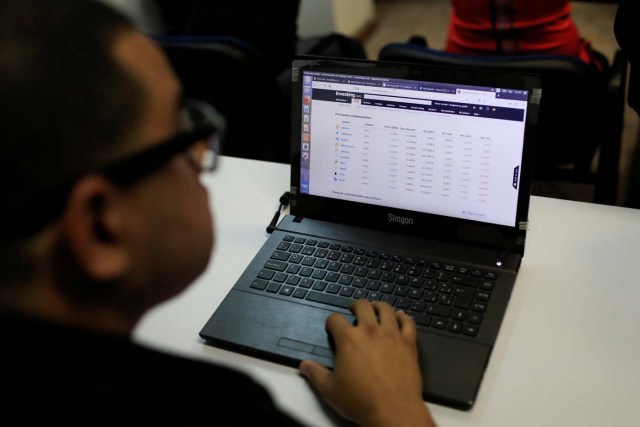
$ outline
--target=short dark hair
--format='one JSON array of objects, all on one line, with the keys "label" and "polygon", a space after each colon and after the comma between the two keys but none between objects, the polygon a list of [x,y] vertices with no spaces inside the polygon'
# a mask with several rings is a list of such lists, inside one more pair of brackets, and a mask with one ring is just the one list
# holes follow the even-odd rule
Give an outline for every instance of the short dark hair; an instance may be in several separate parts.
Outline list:
[{"label": "short dark hair", "polygon": [[113,58],[112,47],[117,36],[135,28],[129,19],[107,6],[93,0],[0,0],[0,280],[4,274],[3,269],[12,261],[4,258],[54,218],[56,213],[52,206],[57,203],[62,207],[64,202],[47,196],[54,189],[85,171],[98,167],[122,152],[141,118],[145,100],[143,85]]}]

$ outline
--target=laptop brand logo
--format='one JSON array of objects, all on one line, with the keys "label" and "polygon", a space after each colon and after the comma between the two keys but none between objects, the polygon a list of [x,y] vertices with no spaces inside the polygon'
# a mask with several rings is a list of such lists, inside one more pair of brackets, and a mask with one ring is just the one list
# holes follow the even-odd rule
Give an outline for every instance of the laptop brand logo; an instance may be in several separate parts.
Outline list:
[{"label": "laptop brand logo", "polygon": [[399,216],[389,212],[388,217],[388,221],[391,222],[400,224],[404,226],[407,225],[411,225],[415,224],[413,218]]}]

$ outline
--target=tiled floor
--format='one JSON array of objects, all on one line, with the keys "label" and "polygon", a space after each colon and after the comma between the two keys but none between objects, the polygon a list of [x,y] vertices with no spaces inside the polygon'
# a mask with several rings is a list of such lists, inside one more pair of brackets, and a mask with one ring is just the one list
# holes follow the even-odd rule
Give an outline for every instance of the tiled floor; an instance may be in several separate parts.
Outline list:
[{"label": "tiled floor", "polygon": [[[449,0],[378,0],[377,23],[363,42],[369,58],[375,59],[380,49],[389,42],[405,41],[414,35],[421,35],[426,37],[431,47],[442,49],[444,46],[450,11]],[[618,47],[613,32],[613,25],[616,8],[616,4],[603,4],[575,1],[573,5],[573,17],[582,35],[591,41],[593,47],[611,58]],[[625,118],[620,166],[620,173],[618,205],[627,205],[630,171],[638,134],[638,116],[628,108]],[[535,183],[533,191],[538,195],[582,201],[591,201],[592,191],[589,186],[561,184]]]}]

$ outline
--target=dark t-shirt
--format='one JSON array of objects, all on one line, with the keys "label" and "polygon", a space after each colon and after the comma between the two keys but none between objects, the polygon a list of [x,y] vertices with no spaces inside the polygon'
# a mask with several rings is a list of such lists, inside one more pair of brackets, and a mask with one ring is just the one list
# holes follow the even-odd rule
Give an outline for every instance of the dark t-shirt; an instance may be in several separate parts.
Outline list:
[{"label": "dark t-shirt", "polygon": [[277,408],[266,390],[244,374],[208,363],[177,357],[142,347],[131,342],[128,337],[99,335],[15,316],[0,315],[2,388],[4,396],[2,400],[3,418],[10,419],[9,414],[16,414],[21,423],[31,418],[69,422],[77,421],[87,425],[115,419],[124,422],[130,420],[175,420],[182,426],[186,420],[202,420],[211,425],[252,425],[258,421],[263,425],[292,426],[300,424]]}]

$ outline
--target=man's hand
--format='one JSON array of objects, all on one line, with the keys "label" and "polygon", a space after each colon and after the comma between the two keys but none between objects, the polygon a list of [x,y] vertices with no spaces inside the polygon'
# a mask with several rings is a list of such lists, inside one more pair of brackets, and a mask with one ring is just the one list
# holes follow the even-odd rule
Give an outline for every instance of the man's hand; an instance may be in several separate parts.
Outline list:
[{"label": "man's hand", "polygon": [[422,380],[418,360],[415,323],[411,317],[402,311],[396,311],[386,303],[357,300],[350,307],[356,318],[355,325],[351,325],[344,316],[336,313],[329,316],[326,322],[326,329],[333,337],[335,344],[335,362],[333,371],[315,362],[308,360],[302,361],[299,367],[301,372],[326,401],[341,415],[361,425],[372,426],[430,426],[435,425],[422,398]]}]

